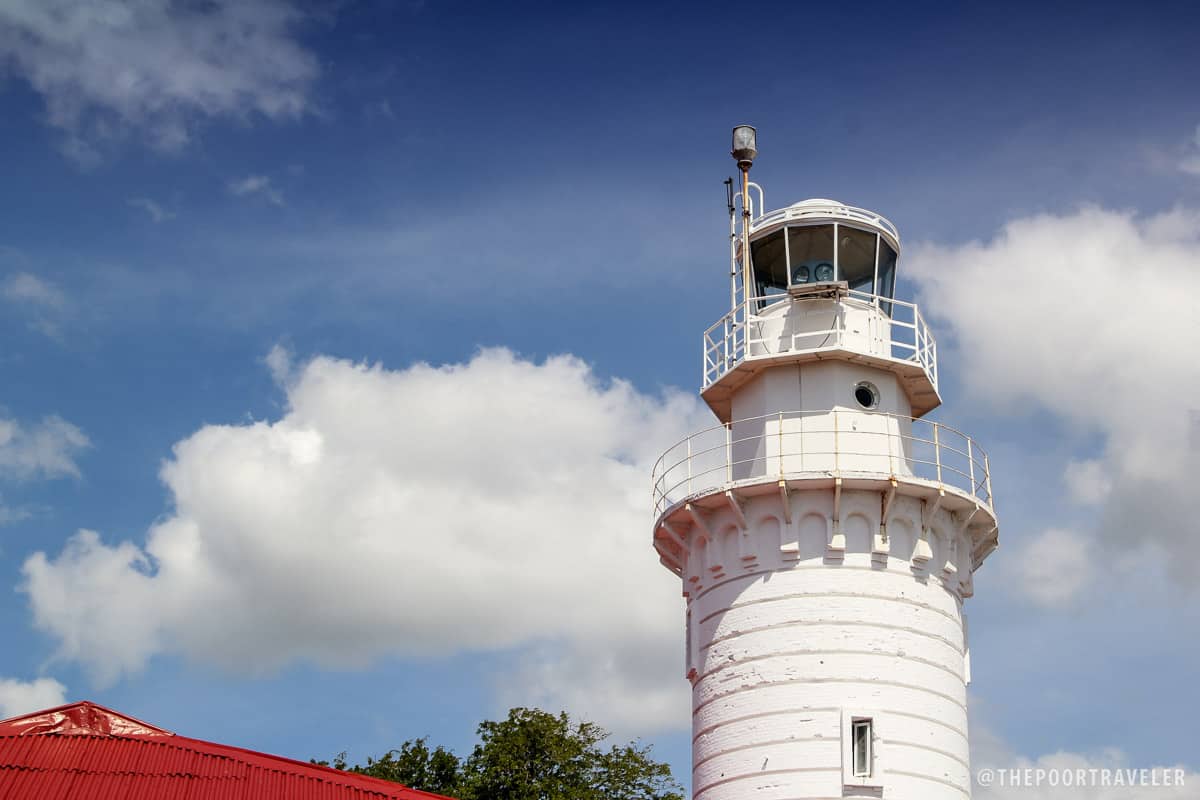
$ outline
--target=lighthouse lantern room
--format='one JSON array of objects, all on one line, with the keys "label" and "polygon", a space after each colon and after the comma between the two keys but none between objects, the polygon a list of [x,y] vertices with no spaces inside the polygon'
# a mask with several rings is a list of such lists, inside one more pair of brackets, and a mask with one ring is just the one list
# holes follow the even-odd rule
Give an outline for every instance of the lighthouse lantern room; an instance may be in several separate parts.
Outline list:
[{"label": "lighthouse lantern room", "polygon": [[924,417],[939,405],[936,342],[917,305],[894,297],[901,245],[898,230],[880,215],[831,200],[813,199],[766,212],[762,188],[748,179],[757,150],[755,129],[738,125],[731,150],[741,172],[740,192],[729,181],[730,311],[704,332],[702,396],[720,422],[671,446],[655,464],[653,476],[653,542],[662,563],[680,577],[687,604],[685,670],[693,698],[693,797],[697,800],[794,800],[798,798],[961,798],[970,795],[966,698],[970,664],[963,600],[973,594],[972,574],[999,542],[988,457],[968,435]]}]

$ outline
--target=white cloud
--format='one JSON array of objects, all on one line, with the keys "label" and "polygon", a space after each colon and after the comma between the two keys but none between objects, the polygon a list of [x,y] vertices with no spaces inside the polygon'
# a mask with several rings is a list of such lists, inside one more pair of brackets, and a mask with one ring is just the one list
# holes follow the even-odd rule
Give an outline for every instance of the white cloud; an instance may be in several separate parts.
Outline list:
[{"label": "white cloud", "polygon": [[74,458],[89,445],[89,440],[78,427],[54,415],[49,415],[34,425],[25,425],[13,419],[0,417],[0,477],[24,479],[37,476],[46,477],[78,476],[80,472]]},{"label": "white cloud", "polygon": [[269,177],[260,175],[251,175],[241,179],[229,181],[228,190],[236,196],[260,195],[273,204],[279,206],[285,205],[282,192],[273,185]]},{"label": "white cloud", "polygon": [[0,678],[0,719],[12,717],[62,705],[65,701],[66,686],[51,678],[40,678],[27,682],[6,678]]},{"label": "white cloud", "polygon": [[264,362],[276,384],[285,390],[293,378],[293,361],[291,351],[279,344],[275,344],[264,358]]},{"label": "white cloud", "polygon": [[[502,678],[504,700],[525,698],[568,707],[611,726],[687,723],[687,683],[681,676],[682,604],[677,580],[661,567],[649,543],[647,486],[650,464],[661,448],[700,423],[699,403],[685,395],[645,396],[623,382],[602,383],[579,360],[563,355],[535,365],[504,350],[486,350],[467,363],[437,368],[420,364],[396,372],[322,357],[289,371],[287,412],[277,421],[234,426],[208,425],[176,445],[162,472],[174,512],[149,530],[145,545],[105,544],[95,533],[83,531],[54,559],[38,552],[23,567],[36,626],[58,637],[60,657],[84,663],[101,682],[135,671],[154,653],[168,652],[242,671],[268,670],[300,659],[338,668],[361,665],[380,655],[424,656],[466,651],[517,652],[515,673]],[[282,350],[269,359],[278,374]]]},{"label": "white cloud", "polygon": [[13,302],[26,303],[53,310],[61,309],[65,304],[65,297],[61,291],[50,282],[29,273],[20,272],[8,275],[0,286],[0,293],[5,299]]},{"label": "white cloud", "polygon": [[1184,173],[1196,176],[1200,176],[1200,125],[1198,125],[1193,138],[1186,149],[1178,164],[1178,168]]},{"label": "white cloud", "polygon": [[19,508],[14,508],[7,505],[3,502],[3,498],[0,498],[0,527],[27,519],[32,515],[27,510]]},{"label": "white cloud", "polygon": [[159,223],[170,220],[175,218],[175,213],[171,212],[158,203],[148,198],[142,197],[128,199],[128,203],[131,207],[138,208],[145,212],[154,223]]},{"label": "white cloud", "polygon": [[271,119],[297,117],[310,108],[309,90],[319,71],[315,57],[294,39],[294,30],[304,17],[299,8],[284,0],[217,0],[200,4],[176,0],[141,0],[135,4],[115,0],[8,0],[0,5],[0,65],[8,61],[45,99],[48,122],[67,133],[66,152],[85,162],[97,158],[96,145],[132,130],[143,131],[156,148],[170,151],[186,144],[198,119],[217,117],[243,118],[256,113]]},{"label": "white cloud", "polygon": [[1096,556],[1091,541],[1076,532],[1051,527],[1031,539],[1020,541],[1002,555],[1004,570],[1012,579],[1008,583],[1017,593],[1036,605],[1047,608],[1059,608],[1073,605],[1092,585],[1096,577],[1096,571],[1092,561]]},{"label": "white cloud", "polygon": [[61,332],[61,323],[68,306],[67,297],[57,286],[50,281],[27,272],[13,272],[0,281],[0,298],[27,315],[30,327],[53,339],[59,339]]},{"label": "white cloud", "polygon": [[[640,613],[658,619],[658,625],[641,624],[624,636],[605,635],[589,640],[581,637],[562,646],[533,646],[521,655],[517,669],[501,674],[496,685],[497,713],[516,706],[570,710],[611,730],[618,739],[635,739],[655,730],[686,727],[689,719],[688,683],[683,679],[681,648],[682,602],[662,604],[659,592],[650,593],[640,586],[629,586],[627,591],[650,602],[659,601],[659,607],[643,609]],[[629,605],[622,603],[617,613],[631,613]],[[640,548],[628,554],[631,559],[641,557]]]},{"label": "white cloud", "polygon": [[[952,247],[920,245],[908,261],[927,311],[949,327],[956,345],[954,368],[976,398],[1002,408],[1046,408],[1079,429],[1099,436],[1105,445],[1101,457],[1083,466],[1064,457],[1064,482],[1076,498],[1099,503],[1099,540],[1124,554],[1147,542],[1178,554],[1190,553],[1200,529],[1188,498],[1194,493],[1193,477],[1200,472],[1200,451],[1190,443],[1189,430],[1200,401],[1200,334],[1195,306],[1200,290],[1200,213],[1185,208],[1142,219],[1132,213],[1086,208],[1065,216],[1042,215],[1009,222],[993,240]],[[1198,572],[1192,557],[1168,559],[1177,576],[1191,580]]]},{"label": "white cloud", "polygon": [[[972,712],[971,729],[971,767],[976,781],[973,794],[974,800],[1182,800],[1195,797],[1200,775],[1183,765],[1144,765],[1146,770],[1154,769],[1160,783],[1169,778],[1173,785],[1103,785],[1103,771],[1108,769],[1110,782],[1123,781],[1128,784],[1129,770],[1140,771],[1133,781],[1140,784],[1143,765],[1131,764],[1127,755],[1115,747],[1092,753],[1059,751],[1032,758],[1019,755],[1011,745],[986,726],[979,724]],[[1084,786],[1062,786],[1064,773],[1070,770],[1072,782],[1080,775],[1080,770],[1084,771]],[[990,785],[982,785],[977,781],[981,770],[992,770],[994,777]],[[1052,774],[1059,785],[1051,786]],[[1038,770],[1043,772],[1038,786]],[[1114,776],[1117,770],[1123,771],[1120,777]],[[1016,778],[1012,777],[1013,770],[1018,771]]]},{"label": "white cloud", "polygon": [[1064,473],[1064,478],[1069,494],[1076,502],[1086,505],[1097,505],[1102,503],[1112,491],[1113,485],[1105,463],[1097,458],[1068,461]]}]

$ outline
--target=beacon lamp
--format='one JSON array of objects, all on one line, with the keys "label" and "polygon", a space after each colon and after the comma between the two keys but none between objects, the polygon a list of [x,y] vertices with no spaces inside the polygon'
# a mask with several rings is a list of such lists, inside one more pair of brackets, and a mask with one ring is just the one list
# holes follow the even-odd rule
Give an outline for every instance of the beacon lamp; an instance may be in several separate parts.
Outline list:
[{"label": "beacon lamp", "polygon": [[756,145],[756,129],[749,125],[738,125],[733,128],[731,154],[737,163],[742,175],[741,199],[742,211],[743,295],[746,301],[750,300],[753,283],[753,272],[749,242],[750,213],[749,206],[748,187],[749,183],[748,174],[754,160],[758,153]]},{"label": "beacon lamp", "polygon": [[739,168],[745,172],[749,170],[752,163],[757,155],[756,140],[756,130],[753,126],[745,125],[740,125],[733,128],[731,154],[737,162]]}]

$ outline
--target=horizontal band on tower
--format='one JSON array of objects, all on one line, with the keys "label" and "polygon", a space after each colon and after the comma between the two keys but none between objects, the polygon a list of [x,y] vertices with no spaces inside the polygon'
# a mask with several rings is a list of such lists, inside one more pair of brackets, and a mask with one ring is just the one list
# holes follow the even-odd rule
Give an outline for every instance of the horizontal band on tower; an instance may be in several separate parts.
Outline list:
[{"label": "horizontal band on tower", "polygon": [[756,634],[783,628],[813,626],[826,626],[835,627],[842,626],[865,627],[909,633],[944,644],[952,650],[957,658],[961,658],[964,654],[963,650],[953,642],[941,636],[905,626],[857,620],[788,620],[754,628],[742,629],[711,641],[699,648],[701,653],[711,650],[712,646],[732,641],[744,636]]},{"label": "horizontal band on tower", "polygon": [[[796,714],[821,713],[840,713],[842,709],[838,706],[830,706],[828,707],[814,707],[779,709],[775,709],[724,719],[707,726],[699,731],[695,732],[692,738],[693,743],[700,737],[720,728],[729,725],[769,717]],[[694,710],[693,717],[698,713]]]},{"label": "horizontal band on tower", "polygon": [[967,713],[966,703],[949,695],[923,686],[882,679],[861,680],[857,679],[824,678],[814,679],[796,678],[784,680],[766,681],[739,687],[727,692],[717,693],[694,706],[693,714],[722,699],[736,695],[781,686],[857,684],[864,685],[890,686],[935,696],[948,702]]},{"label": "horizontal band on tower", "polygon": [[[693,774],[701,766],[715,759],[725,755],[751,750],[761,747],[775,747],[791,744],[801,744],[817,742],[826,743],[832,741],[830,737],[795,737],[758,741],[719,750],[693,763]],[[889,748],[896,746],[906,747],[930,752],[949,759],[959,764],[966,770],[970,769],[969,763],[960,756],[938,748],[889,736],[883,739]]]},{"label": "horizontal band on tower", "polygon": [[[831,597],[845,599],[863,598],[864,599],[885,601],[889,603],[903,603],[936,613],[947,618],[957,626],[961,624],[961,619],[929,604],[906,598],[893,595],[880,595],[856,592],[811,591],[809,592],[795,592],[750,600],[723,606],[718,610],[698,620],[698,624],[704,624],[714,617],[731,611],[779,601],[806,598],[824,598]],[[827,571],[829,568],[823,565],[815,565],[811,567],[793,567],[792,570],[810,569]],[[765,572],[776,574],[778,570],[769,570]],[[700,602],[698,597],[692,602]],[[867,571],[872,571],[867,568],[861,568]]]},{"label": "horizontal band on tower", "polygon": [[[829,713],[841,713],[841,706],[830,706],[828,707],[813,707],[774,709],[722,719],[709,725],[694,733],[692,739],[693,746],[699,738],[724,727],[749,721],[777,716]],[[968,738],[966,730],[950,724],[943,720],[928,716],[889,708],[886,712],[888,716],[906,717],[939,726],[959,736],[966,742]],[[696,708],[692,714],[693,719],[701,712],[702,708]]]},{"label": "horizontal band on tower", "polygon": [[692,800],[696,800],[702,793],[716,787],[737,781],[760,777],[779,775],[809,773],[833,773],[840,776],[841,768],[815,767],[804,767],[779,770],[765,770],[734,776],[710,783],[693,791]]},{"label": "horizontal band on tower", "polygon": [[823,649],[782,651],[774,651],[755,656],[740,658],[735,661],[726,660],[715,668],[697,676],[697,683],[732,668],[747,664],[761,662],[784,657],[809,656],[863,656],[875,658],[884,658],[920,664],[942,671],[961,682],[964,677],[962,672],[956,672],[931,660],[914,656],[874,650]]},{"label": "horizontal band on tower", "polygon": [[[768,568],[731,576],[704,586],[703,590],[697,593],[694,599],[699,600],[713,591],[745,578],[753,578],[768,574],[776,574],[782,571],[789,572],[807,570],[828,570],[832,568],[825,563],[815,564],[799,563],[787,566],[784,570]],[[912,580],[914,577],[910,570],[890,569],[881,570],[866,566],[850,564],[840,564],[835,568],[842,570],[868,571],[877,574],[890,574],[902,579]],[[950,592],[951,588],[943,577],[930,570],[931,574],[922,577],[926,580],[935,583]]]}]

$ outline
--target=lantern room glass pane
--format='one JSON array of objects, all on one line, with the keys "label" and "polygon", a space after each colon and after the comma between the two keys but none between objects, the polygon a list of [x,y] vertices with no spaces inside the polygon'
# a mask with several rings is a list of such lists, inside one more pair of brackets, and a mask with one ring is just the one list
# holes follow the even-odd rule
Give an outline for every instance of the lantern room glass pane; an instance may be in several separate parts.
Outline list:
[{"label": "lantern room glass pane", "polygon": [[[896,272],[897,252],[880,236],[879,247],[879,253],[877,273],[876,294],[886,298],[894,298]],[[892,316],[892,303],[880,303],[880,307],[886,315]]]},{"label": "lantern room glass pane", "polygon": [[834,225],[817,225],[815,226],[795,226],[787,228],[792,284],[834,280]]},{"label": "lantern room glass pane", "polygon": [[877,237],[875,233],[861,230],[844,225],[838,225],[838,280],[845,281],[851,290],[872,293],[875,279],[875,250]]},{"label": "lantern room glass pane", "polygon": [[778,231],[751,243],[752,264],[755,278],[755,295],[760,297],[785,293],[788,285],[787,259],[783,231]]},{"label": "lantern room glass pane", "polygon": [[884,297],[893,298],[895,287],[897,254],[887,242],[881,239],[878,270],[878,282],[876,286],[876,293]]}]

